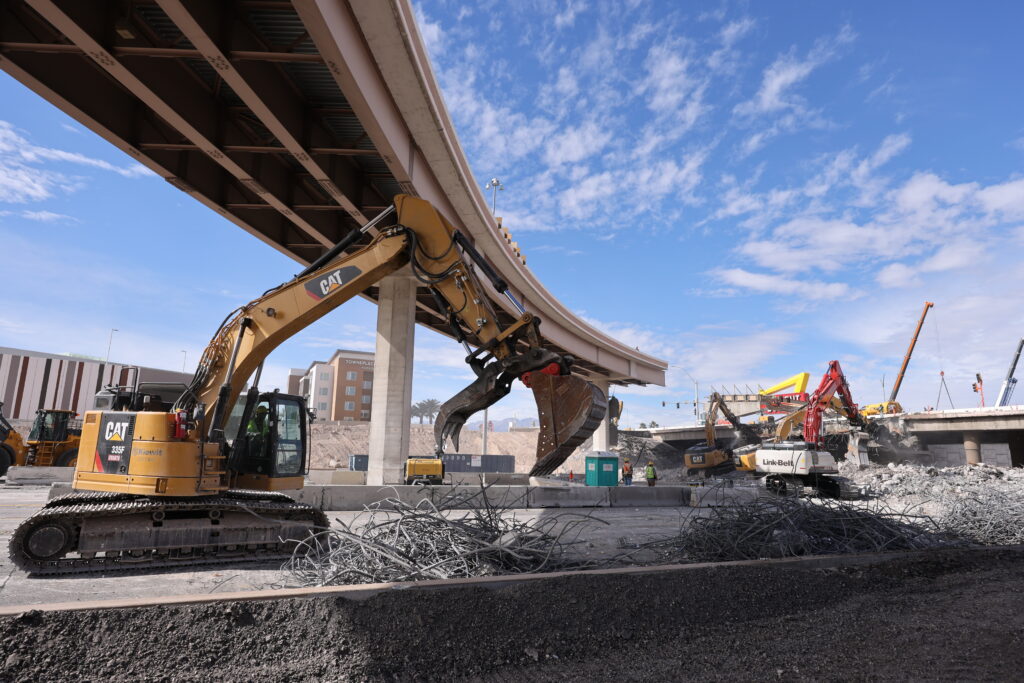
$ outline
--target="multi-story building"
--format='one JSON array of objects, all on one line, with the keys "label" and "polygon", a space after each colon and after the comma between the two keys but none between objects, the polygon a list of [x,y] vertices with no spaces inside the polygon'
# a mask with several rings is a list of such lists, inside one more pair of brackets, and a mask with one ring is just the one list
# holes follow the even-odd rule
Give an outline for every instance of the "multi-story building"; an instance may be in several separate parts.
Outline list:
[{"label": "multi-story building", "polygon": [[334,421],[370,421],[374,358],[374,353],[338,349],[327,362],[314,361],[306,370],[292,369],[289,378],[289,393],[305,396],[308,406],[316,411],[319,419]]},{"label": "multi-story building", "polygon": [[3,404],[4,415],[10,419],[31,419],[39,409],[65,409],[82,413],[95,407],[94,399],[97,392],[106,385],[129,385],[135,382],[134,368],[138,367],[138,381],[143,382],[160,382],[189,384],[193,374],[137,366],[85,356],[51,353],[0,347],[0,400]]}]

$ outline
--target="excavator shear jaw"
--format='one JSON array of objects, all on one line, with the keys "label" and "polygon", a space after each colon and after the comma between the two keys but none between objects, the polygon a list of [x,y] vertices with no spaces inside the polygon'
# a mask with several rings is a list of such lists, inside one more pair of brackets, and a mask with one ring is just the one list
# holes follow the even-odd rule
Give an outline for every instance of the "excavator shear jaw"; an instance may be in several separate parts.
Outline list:
[{"label": "excavator shear jaw", "polygon": [[476,380],[444,404],[439,411],[435,424],[435,437],[438,455],[442,455],[449,438],[455,449],[459,449],[459,435],[464,424],[473,414],[492,405],[509,393],[514,380],[519,377],[533,392],[540,420],[536,461],[530,475],[536,476],[549,474],[565,461],[577,446],[585,441],[597,428],[607,411],[607,401],[602,391],[591,383],[568,372],[571,361],[545,349],[534,349],[501,361],[495,361],[484,367]]}]

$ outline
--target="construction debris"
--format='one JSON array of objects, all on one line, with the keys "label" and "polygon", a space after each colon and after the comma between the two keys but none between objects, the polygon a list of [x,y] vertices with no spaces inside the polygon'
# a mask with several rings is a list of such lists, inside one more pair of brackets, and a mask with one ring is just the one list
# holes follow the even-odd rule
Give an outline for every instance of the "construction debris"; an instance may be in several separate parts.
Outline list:
[{"label": "construction debris", "polygon": [[840,473],[858,484],[868,486],[873,497],[893,500],[915,498],[939,499],[954,495],[995,491],[1024,497],[1024,468],[1000,468],[982,464],[943,468],[910,464],[875,466],[861,469],[847,461],[840,466]]},{"label": "construction debris", "polygon": [[[567,558],[566,549],[578,542],[580,533],[589,525],[601,522],[588,515],[563,514],[531,522],[520,521],[511,509],[517,501],[491,501],[487,486],[471,494],[448,495],[436,503],[424,498],[413,506],[394,496],[372,504],[350,524],[336,519],[338,526],[319,533],[296,548],[291,559],[284,566],[289,585],[313,586],[461,578],[505,574],[532,573],[593,567],[595,563]],[[476,497],[482,505],[470,510],[460,509]]]},{"label": "construction debris", "polygon": [[764,497],[752,502],[728,507],[712,508],[710,516],[697,518],[682,526],[678,535],[642,546],[661,553],[661,561],[680,562],[709,562],[817,555],[850,554],[904,550],[919,550],[962,545],[959,541],[946,537],[935,522],[908,509],[898,511],[879,503],[868,508],[831,500],[806,501],[798,498]]},{"label": "construction debris", "polygon": [[969,492],[945,501],[944,511],[937,521],[939,526],[944,532],[980,545],[1003,545],[1024,544],[1024,496],[1019,491],[1016,496],[999,490],[990,490],[982,492]]}]

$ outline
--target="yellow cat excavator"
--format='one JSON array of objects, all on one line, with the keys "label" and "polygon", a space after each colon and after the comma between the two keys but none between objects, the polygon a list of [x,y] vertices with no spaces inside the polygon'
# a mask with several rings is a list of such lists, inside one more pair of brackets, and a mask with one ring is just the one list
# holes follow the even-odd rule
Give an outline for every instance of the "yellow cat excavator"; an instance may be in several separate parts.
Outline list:
[{"label": "yellow cat excavator", "polygon": [[[753,426],[742,423],[739,419],[728,407],[723,397],[715,391],[709,398],[709,405],[705,420],[705,429],[706,439],[704,443],[692,446],[684,451],[684,462],[688,476],[700,475],[709,476],[727,473],[735,469],[732,448],[761,443],[761,437]],[[736,432],[737,439],[729,448],[718,444],[716,437],[716,424],[719,411],[724,415]]]},{"label": "yellow cat excavator", "polygon": [[[258,391],[262,363],[275,347],[386,276],[407,265],[423,287],[429,288],[448,317],[454,337],[464,345],[477,380],[441,407],[436,432],[438,459],[450,439],[457,447],[460,430],[469,416],[504,397],[517,377],[529,384],[537,400],[541,424],[534,474],[548,474],[597,428],[606,411],[606,397],[592,384],[571,373],[572,357],[542,347],[538,318],[523,309],[504,282],[467,239],[424,200],[398,194],[393,206],[331,248],[292,280],[274,288],[227,317],[203,353],[191,384],[174,402],[141,386],[113,389],[103,404],[111,409],[85,413],[72,493],[52,500],[13,531],[10,558],[19,567],[35,574],[63,574],[124,568],[208,564],[288,557],[296,541],[329,524],[322,510],[296,502],[279,491],[302,488],[307,459],[307,410],[302,397]],[[479,280],[477,269],[521,312],[516,322],[502,328]],[[368,245],[347,256],[342,252],[376,227],[378,231]],[[250,377],[252,386],[239,398]]]}]

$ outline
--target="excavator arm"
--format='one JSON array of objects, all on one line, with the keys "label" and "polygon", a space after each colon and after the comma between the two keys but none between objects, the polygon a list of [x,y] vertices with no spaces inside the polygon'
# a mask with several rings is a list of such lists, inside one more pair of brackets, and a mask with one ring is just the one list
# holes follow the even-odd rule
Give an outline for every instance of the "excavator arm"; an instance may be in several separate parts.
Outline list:
[{"label": "excavator arm", "polygon": [[804,424],[804,441],[818,446],[822,444],[821,429],[821,422],[824,411],[833,405],[833,397],[838,395],[839,404],[838,409],[854,426],[866,427],[867,423],[863,420],[854,401],[847,381],[838,361],[834,360],[829,363],[828,368],[819,385],[809,400],[806,410],[806,418]]},{"label": "excavator arm", "polygon": [[750,425],[742,422],[739,419],[729,408],[724,400],[719,395],[720,403],[720,409],[722,413],[732,426],[736,432],[739,439],[738,447],[760,443],[761,438],[757,431]]},{"label": "excavator arm", "polygon": [[[393,207],[338,244],[292,280],[272,289],[227,317],[203,353],[190,386],[174,406],[177,414],[185,416],[186,428],[195,431],[195,437],[223,443],[225,419],[249,378],[260,369],[264,360],[277,346],[385,277],[408,265],[417,282],[430,289],[448,318],[454,337],[467,348],[467,361],[478,377],[476,381],[442,406],[435,429],[438,455],[450,438],[457,447],[460,429],[471,414],[495,403],[510,391],[512,381],[520,376],[533,388],[541,419],[537,467],[550,472],[593,432],[605,414],[606,402],[602,393],[590,383],[570,373],[573,359],[542,347],[538,319],[524,310],[510,293],[508,287],[465,237],[443,218],[429,202],[406,195],[397,195]],[[522,315],[512,324],[503,328],[476,274],[479,268],[497,291],[510,299]],[[360,237],[381,224],[390,213],[395,213],[395,225],[383,226],[368,245],[349,255],[340,255]]]}]

